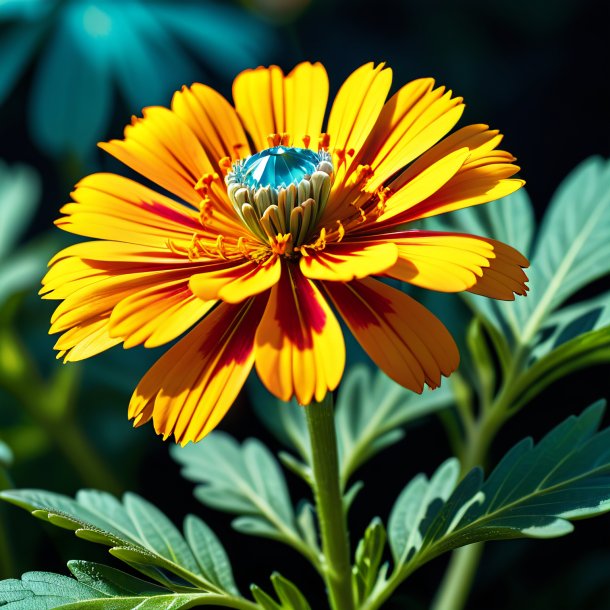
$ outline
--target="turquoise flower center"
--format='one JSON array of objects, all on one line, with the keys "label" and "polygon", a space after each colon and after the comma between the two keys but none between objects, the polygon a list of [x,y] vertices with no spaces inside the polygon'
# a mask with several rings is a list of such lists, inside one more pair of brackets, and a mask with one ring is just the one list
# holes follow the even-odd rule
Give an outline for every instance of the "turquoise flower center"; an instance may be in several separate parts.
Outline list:
[{"label": "turquoise flower center", "polygon": [[245,160],[239,169],[237,179],[245,186],[256,189],[260,187],[285,188],[292,184],[297,184],[307,176],[311,176],[324,157],[308,149],[282,146],[276,146],[262,151],[251,156]]}]

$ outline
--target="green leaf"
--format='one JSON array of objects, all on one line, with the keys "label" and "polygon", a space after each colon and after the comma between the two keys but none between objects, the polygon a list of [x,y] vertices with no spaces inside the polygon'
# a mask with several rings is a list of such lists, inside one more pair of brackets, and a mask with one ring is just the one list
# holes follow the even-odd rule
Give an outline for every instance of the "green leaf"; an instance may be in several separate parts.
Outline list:
[{"label": "green leaf", "polygon": [[395,564],[400,565],[405,564],[414,553],[418,552],[422,545],[425,532],[423,526],[433,510],[446,502],[455,488],[459,479],[460,467],[459,460],[451,458],[441,465],[430,480],[423,474],[416,476],[406,487],[396,501],[390,515],[388,526],[388,537]]},{"label": "green leaf", "polygon": [[379,579],[384,580],[387,564],[383,569],[381,574],[379,572],[386,541],[386,533],[383,524],[379,518],[375,518],[367,528],[363,537],[357,546],[354,565],[352,569],[352,579],[356,602],[359,603],[363,602],[373,590]]},{"label": "green leaf", "polygon": [[7,444],[1,441],[0,442],[0,468],[8,468],[12,465],[13,459],[13,455],[11,450]]},{"label": "green leaf", "polygon": [[218,584],[226,591],[234,594],[238,593],[229,559],[224,548],[215,534],[200,518],[188,514],[185,521],[185,537],[197,561],[200,571],[210,581]]},{"label": "green leaf", "polygon": [[436,390],[427,390],[421,395],[417,395],[393,381],[380,371],[373,372],[365,365],[356,365],[347,374],[339,392],[336,408],[336,421],[342,481],[344,485],[357,468],[384,448],[400,440],[404,435],[402,427],[412,421],[450,406],[453,401],[451,393],[447,384]]},{"label": "green leaf", "polygon": [[[93,542],[111,546],[111,554],[130,564],[143,573],[167,586],[183,586],[186,581],[201,589],[217,593],[235,593],[233,582],[227,579],[226,570],[218,551],[220,544],[217,539],[211,540],[207,527],[194,517],[189,517],[186,541],[175,526],[155,507],[135,494],[126,494],[122,503],[113,496],[104,492],[89,490],[80,491],[74,499],[58,494],[37,490],[12,490],[0,493],[1,498],[32,512],[35,516],[61,527],[75,531],[78,536]],[[210,544],[209,552],[221,563],[212,563],[211,559],[202,562],[205,553],[201,546],[207,540]],[[232,587],[225,588],[229,581]]]},{"label": "green leaf", "polygon": [[24,574],[20,580],[14,579],[0,581],[0,607],[6,610],[49,610],[55,608],[66,610],[176,610],[208,605],[217,606],[222,597],[218,595],[206,593],[179,594],[155,586],[103,565],[84,562],[71,562],[70,567],[77,579],[56,574],[43,572],[31,572]]},{"label": "green leaf", "polygon": [[392,512],[388,532],[397,570],[404,578],[417,567],[444,552],[474,542],[515,538],[546,538],[564,535],[572,531],[571,520],[593,516],[610,510],[610,428],[597,432],[604,408],[603,403],[596,403],[577,416],[572,416],[556,427],[535,446],[530,438],[520,442],[507,453],[485,482],[479,469],[472,470],[447,498],[454,475],[448,476],[441,492],[429,493],[433,481],[440,481],[442,473],[451,467],[447,461],[428,482],[421,474],[411,482],[399,498]]},{"label": "green leaf", "polygon": [[582,163],[567,176],[554,195],[540,229],[530,271],[530,292],[526,299],[520,299],[517,304],[517,317],[523,325],[521,336],[522,343],[528,343],[549,314],[570,296],[592,281],[610,272],[610,162],[593,156]]},{"label": "green leaf", "polygon": [[0,260],[11,254],[31,221],[39,203],[41,186],[39,177],[32,168],[22,165],[17,165],[10,167],[0,161]]},{"label": "green leaf", "polygon": [[[248,439],[241,445],[227,434],[216,432],[209,435],[203,443],[191,444],[183,448],[176,446],[172,448],[171,452],[174,459],[183,465],[182,474],[188,479],[203,484],[196,487],[195,496],[205,505],[227,512],[256,517],[267,524],[266,533],[275,532],[280,538],[287,532],[295,532],[295,518],[285,479],[277,461],[266,447],[256,439]],[[264,528],[252,528],[258,532]]]},{"label": "green leaf", "polygon": [[279,599],[279,603],[257,586],[253,585],[251,588],[252,594],[261,607],[265,610],[311,610],[311,607],[304,596],[294,584],[276,572],[271,577],[272,584]]}]

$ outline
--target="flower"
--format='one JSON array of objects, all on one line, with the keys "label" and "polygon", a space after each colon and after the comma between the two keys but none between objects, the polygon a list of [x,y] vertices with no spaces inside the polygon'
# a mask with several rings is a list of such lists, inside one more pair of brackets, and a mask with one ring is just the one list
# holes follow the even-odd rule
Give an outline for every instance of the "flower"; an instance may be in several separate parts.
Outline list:
[{"label": "flower", "polygon": [[[113,111],[113,90],[115,85],[132,110],[140,109],[143,104],[160,103],[180,84],[192,80],[202,70],[192,58],[196,58],[217,73],[232,75],[254,61],[263,61],[274,41],[270,30],[255,18],[234,7],[198,0],[183,0],[147,2],[136,0],[0,0],[0,25],[6,22],[0,34],[0,103],[8,96],[16,81],[25,71],[38,49],[42,49],[34,76],[29,119],[33,138],[44,151],[53,155],[75,154],[82,158],[89,154],[95,141],[104,136]],[[210,62],[210,57],[222,57],[222,61]]]},{"label": "flower", "polygon": [[64,300],[53,314],[51,332],[62,332],[56,346],[64,360],[80,360],[118,344],[156,346],[172,341],[194,325],[143,377],[132,396],[128,414],[138,426],[152,419],[157,432],[182,443],[199,440],[218,424],[236,397],[253,366],[266,387],[283,401],[295,396],[302,405],[321,398],[339,384],[345,364],[345,345],[333,306],[374,362],[398,383],[417,392],[436,386],[459,365],[455,342],[440,321],[414,299],[372,276],[395,278],[428,289],[449,292],[468,291],[503,300],[525,294],[527,260],[511,247],[485,237],[411,229],[410,222],[499,198],[517,190],[524,182],[509,178],[519,170],[510,154],[497,149],[502,135],[482,124],[467,126],[446,137],[463,113],[463,100],[426,78],[408,83],[386,102],[392,73],[382,65],[365,64],[349,76],[333,101],[326,129],[322,130],[330,85],[322,64],[300,63],[287,77],[276,65],[239,73],[233,86],[234,107],[214,90],[199,83],[175,93],[170,109],[150,106],[125,129],[124,137],[99,146],[182,202],[119,175],[97,173],[79,182],[57,225],[66,231],[97,239],[68,247],[53,258],[42,291],[47,298]]}]

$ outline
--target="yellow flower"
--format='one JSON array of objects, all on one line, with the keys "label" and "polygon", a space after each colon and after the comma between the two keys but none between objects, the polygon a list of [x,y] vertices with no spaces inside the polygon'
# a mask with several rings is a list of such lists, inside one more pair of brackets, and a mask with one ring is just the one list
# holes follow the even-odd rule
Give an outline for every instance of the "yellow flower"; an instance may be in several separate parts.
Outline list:
[{"label": "yellow flower", "polygon": [[201,439],[218,424],[235,399],[253,366],[267,389],[285,401],[294,396],[304,405],[338,386],[346,362],[343,334],[331,304],[375,363],[401,385],[420,393],[425,384],[434,388],[459,365],[456,345],[442,323],[412,298],[371,276],[391,277],[428,289],[449,292],[468,291],[503,300],[526,294],[526,259],[509,246],[481,237],[409,229],[409,222],[497,199],[517,190],[524,182],[509,178],[519,170],[510,154],[497,149],[502,135],[484,125],[469,125],[445,137],[462,115],[463,101],[427,78],[408,83],[386,102],[392,74],[390,69],[368,63],[352,73],[337,93],[324,131],[329,79],[322,64],[301,63],[286,77],[277,66],[246,71],[237,76],[233,88],[234,107],[211,88],[198,83],[175,94],[170,108],[149,107],[125,129],[125,138],[101,144],[102,148],[181,202],[127,178],[105,172],[88,176],[78,184],[56,225],[67,231],[97,239],[68,247],[53,258],[41,292],[48,298],[62,300],[52,318],[51,332],[63,332],[55,346],[67,362],[83,359],[116,345],[154,347],[170,342],[196,325],[153,366],[136,388],[128,410],[136,426],[152,419],[157,432],[183,443]]}]

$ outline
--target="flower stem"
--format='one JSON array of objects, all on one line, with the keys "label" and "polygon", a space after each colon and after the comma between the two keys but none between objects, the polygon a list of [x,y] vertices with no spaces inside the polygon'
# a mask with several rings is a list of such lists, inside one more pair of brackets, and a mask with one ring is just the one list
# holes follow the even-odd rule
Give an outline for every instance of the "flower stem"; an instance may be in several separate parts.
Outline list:
[{"label": "flower stem", "polygon": [[332,396],[329,392],[323,401],[306,406],[305,410],[311,446],[314,492],[322,542],[323,571],[332,610],[354,610],[354,603],[351,578],[350,548],[341,492],[337,445]]},{"label": "flower stem", "polygon": [[453,552],[447,570],[432,606],[430,610],[459,610],[464,607],[470,592],[484,547],[484,543],[477,543],[460,548]]}]

